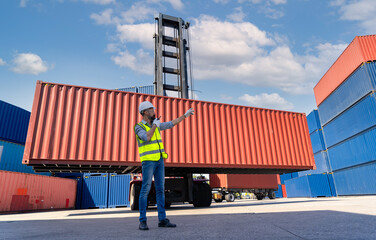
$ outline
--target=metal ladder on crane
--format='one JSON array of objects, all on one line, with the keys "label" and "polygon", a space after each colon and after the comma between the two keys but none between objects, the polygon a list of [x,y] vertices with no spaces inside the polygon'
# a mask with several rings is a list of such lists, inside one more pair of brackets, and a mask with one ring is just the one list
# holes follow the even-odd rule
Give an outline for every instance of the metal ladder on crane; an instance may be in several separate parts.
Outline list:
[{"label": "metal ladder on crane", "polygon": [[[189,51],[188,40],[187,41],[188,35],[189,22],[184,22],[183,18],[174,17],[163,14],[160,13],[155,19],[158,26],[157,31],[154,36],[155,42],[155,76],[154,87],[156,95],[166,96],[166,91],[174,91],[178,93],[178,97],[181,98],[188,99],[189,97],[188,91],[189,87],[188,84],[187,61],[187,51]],[[177,85],[171,84],[171,79],[176,78]]]}]

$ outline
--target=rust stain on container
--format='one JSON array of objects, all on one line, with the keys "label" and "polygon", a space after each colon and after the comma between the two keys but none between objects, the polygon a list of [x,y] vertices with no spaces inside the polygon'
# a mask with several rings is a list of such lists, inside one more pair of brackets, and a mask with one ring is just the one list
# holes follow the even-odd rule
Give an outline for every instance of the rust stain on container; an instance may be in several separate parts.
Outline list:
[{"label": "rust stain on container", "polygon": [[0,212],[17,211],[31,210],[52,209],[74,208],[74,202],[75,204],[77,183],[75,180],[51,177],[32,174],[4,171],[0,170]]},{"label": "rust stain on container", "polygon": [[278,189],[279,175],[277,174],[210,174],[210,187],[213,188],[239,189]]},{"label": "rust stain on container", "polygon": [[36,89],[26,143],[23,163],[31,165],[38,171],[83,171],[140,172],[140,162],[135,138],[134,125],[142,119],[138,109],[139,104],[146,100],[151,101],[156,108],[156,116],[162,116],[162,121],[170,121],[182,115],[190,107],[195,108],[195,114],[170,130],[162,131],[162,136],[169,158],[165,161],[167,171],[228,173],[230,169],[234,173],[269,173],[290,172],[295,170],[312,169],[314,165],[313,154],[305,114],[201,101],[92,88],[42,82],[38,80]]},{"label": "rust stain on container", "polygon": [[367,36],[356,36],[353,40],[324,75],[317,84],[314,88],[314,92],[316,100],[317,106],[319,106],[339,85],[343,82],[364,62],[376,60],[376,35],[369,35]]}]

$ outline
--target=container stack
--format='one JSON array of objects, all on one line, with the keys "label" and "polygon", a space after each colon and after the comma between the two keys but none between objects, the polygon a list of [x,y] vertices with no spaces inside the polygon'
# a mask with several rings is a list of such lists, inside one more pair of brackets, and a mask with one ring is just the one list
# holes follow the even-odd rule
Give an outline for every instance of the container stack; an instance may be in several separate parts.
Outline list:
[{"label": "container stack", "polygon": [[376,185],[374,181],[376,173],[376,65],[376,35],[356,37],[331,67],[315,87],[314,90],[328,155],[331,170],[333,174],[335,184],[338,195],[353,195],[376,194]]},{"label": "container stack", "polygon": [[[22,160],[24,152],[26,138],[30,116],[30,112],[18,107],[0,100],[0,170],[27,173],[36,174],[31,167],[22,164]],[[47,173],[43,173],[39,175],[51,175]]]},{"label": "container stack", "polygon": [[285,174],[281,176],[281,181],[285,185],[287,197],[327,197],[336,196],[336,192],[334,186],[333,177],[330,170],[324,138],[318,111],[314,110],[307,116],[307,120],[315,162],[316,166],[316,169],[292,173],[290,177]]}]

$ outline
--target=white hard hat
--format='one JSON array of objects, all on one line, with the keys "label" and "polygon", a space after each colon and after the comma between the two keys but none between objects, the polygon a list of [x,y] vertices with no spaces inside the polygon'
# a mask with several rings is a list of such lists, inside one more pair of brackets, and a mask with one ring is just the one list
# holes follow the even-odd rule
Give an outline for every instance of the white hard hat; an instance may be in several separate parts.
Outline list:
[{"label": "white hard hat", "polygon": [[139,112],[141,113],[145,110],[150,108],[154,108],[155,110],[155,108],[152,103],[148,101],[146,101],[142,102],[139,106]]}]

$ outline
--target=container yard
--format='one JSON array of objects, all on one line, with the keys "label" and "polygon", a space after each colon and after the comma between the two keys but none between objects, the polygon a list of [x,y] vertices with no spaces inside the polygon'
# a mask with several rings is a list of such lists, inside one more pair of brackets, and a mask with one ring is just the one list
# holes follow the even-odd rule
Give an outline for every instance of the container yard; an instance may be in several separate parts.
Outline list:
[{"label": "container yard", "polygon": [[[358,25],[363,31],[347,31],[347,36],[333,25],[338,19],[325,20],[337,37],[322,43],[325,35],[308,37],[306,32],[291,40],[286,22],[285,7],[292,7],[290,1],[237,1],[238,8],[230,1],[216,1],[197,6],[200,18],[182,11],[191,8],[185,1],[139,1],[135,3],[96,0],[88,1],[58,2],[61,6],[86,4],[85,11],[98,11],[87,6],[95,4],[103,13],[90,12],[90,19],[107,31],[107,48],[101,52],[94,47],[98,37],[87,30],[93,40],[73,54],[68,51],[69,38],[57,43],[67,48],[59,53],[68,59],[63,65],[57,57],[47,61],[32,52],[22,52],[19,47],[4,45],[4,49],[15,49],[11,60],[0,50],[0,70],[7,69],[12,73],[0,73],[0,79],[11,79],[1,83],[0,91],[0,239],[211,239],[215,238],[244,239],[262,238],[281,239],[374,239],[376,210],[376,35],[360,35],[371,24]],[[340,1],[328,3],[333,10],[340,5],[340,10],[327,12],[328,19],[340,13],[340,20],[353,21],[349,14],[358,5],[366,4],[364,0]],[[20,1],[17,11],[35,9],[53,11],[49,3],[36,5],[30,1]],[[203,11],[210,5],[210,9],[233,7],[236,11],[226,16],[209,16]],[[155,14],[157,5],[180,13],[192,22],[161,13]],[[273,33],[248,20],[248,14],[257,10],[255,18],[274,28]],[[328,6],[302,1],[306,10],[319,6],[324,12]],[[83,36],[84,20],[80,16],[80,34],[67,34],[63,37]],[[47,53],[58,48],[47,48],[54,40],[46,39]],[[33,82],[33,86],[17,84],[25,79]],[[109,33],[109,26],[116,27],[116,32]],[[103,53],[111,57],[103,61]],[[264,14],[268,21],[258,16]],[[280,25],[269,22],[278,20]]]}]

